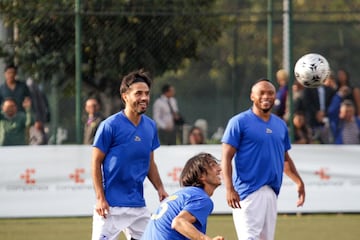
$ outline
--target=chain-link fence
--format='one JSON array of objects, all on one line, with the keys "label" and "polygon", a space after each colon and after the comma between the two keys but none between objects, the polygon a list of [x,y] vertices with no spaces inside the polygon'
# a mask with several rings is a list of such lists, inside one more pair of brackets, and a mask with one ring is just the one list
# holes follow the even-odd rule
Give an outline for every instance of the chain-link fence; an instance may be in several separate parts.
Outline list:
[{"label": "chain-link fence", "polygon": [[[208,138],[220,127],[225,127],[230,116],[249,107],[249,92],[252,82],[261,77],[273,78],[274,74],[283,65],[283,8],[282,1],[273,1],[271,13],[268,1],[211,1],[113,1],[109,0],[97,1],[81,1],[80,15],[81,19],[82,90],[80,99],[84,100],[90,96],[98,96],[101,100],[104,114],[108,115],[118,110],[120,104],[118,90],[121,76],[130,71],[140,68],[146,68],[152,75],[155,82],[152,94],[152,103],[160,93],[162,83],[169,83],[175,86],[180,109],[188,124],[192,125],[199,117],[208,121]],[[19,67],[19,78],[24,79],[31,77],[41,85],[50,100],[52,110],[51,129],[61,127],[67,130],[66,143],[75,143],[75,1],[2,1],[0,5],[1,29],[0,34],[1,45],[0,52],[3,62],[15,62]],[[308,52],[318,52],[326,57],[334,70],[344,66],[350,72],[354,84],[360,85],[360,62],[358,38],[360,34],[360,0],[354,0],[350,4],[339,1],[320,1],[314,2],[304,1],[293,1],[293,61]],[[268,70],[268,48],[269,26],[272,30],[272,63],[271,76],[267,76]],[[148,114],[152,115],[150,107]]]}]

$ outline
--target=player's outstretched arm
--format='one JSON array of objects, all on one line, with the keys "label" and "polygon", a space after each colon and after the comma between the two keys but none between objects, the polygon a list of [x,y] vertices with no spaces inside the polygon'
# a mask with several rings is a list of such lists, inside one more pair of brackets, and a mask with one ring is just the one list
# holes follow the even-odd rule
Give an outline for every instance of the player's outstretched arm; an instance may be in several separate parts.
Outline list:
[{"label": "player's outstretched arm", "polygon": [[298,173],[294,163],[287,152],[286,151],[285,156],[284,171],[287,176],[291,179],[297,184],[298,198],[297,205],[298,207],[303,205],[305,201],[305,186],[303,181]]},{"label": "player's outstretched arm", "polygon": [[159,200],[161,201],[165,199],[168,195],[164,188],[162,181],[159,174],[157,166],[154,160],[154,154],[155,153],[151,152],[150,159],[150,165],[148,174],[148,178],[153,185],[154,187],[157,191],[159,196]]},{"label": "player's outstretched arm", "polygon": [[173,219],[171,227],[184,236],[192,240],[223,240],[225,239],[221,236],[217,236],[214,238],[212,238],[204,234],[196,229],[193,224],[196,220],[196,218],[191,214],[187,211],[183,210]]}]

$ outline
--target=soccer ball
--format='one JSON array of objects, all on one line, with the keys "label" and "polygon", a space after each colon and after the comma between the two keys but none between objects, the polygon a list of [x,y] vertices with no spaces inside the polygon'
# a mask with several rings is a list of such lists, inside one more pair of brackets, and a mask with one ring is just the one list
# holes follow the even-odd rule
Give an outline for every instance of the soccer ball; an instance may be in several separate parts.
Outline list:
[{"label": "soccer ball", "polygon": [[330,74],[330,69],[328,61],[324,57],[319,54],[315,53],[309,53],[299,58],[295,65],[294,70],[295,77],[298,82],[305,87],[310,88],[316,88],[323,84],[325,80]]}]

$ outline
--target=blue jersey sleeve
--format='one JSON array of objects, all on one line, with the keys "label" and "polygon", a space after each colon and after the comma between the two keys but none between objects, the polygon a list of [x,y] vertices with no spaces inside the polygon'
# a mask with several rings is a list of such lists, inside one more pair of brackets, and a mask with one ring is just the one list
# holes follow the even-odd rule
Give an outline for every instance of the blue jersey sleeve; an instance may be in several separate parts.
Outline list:
[{"label": "blue jersey sleeve", "polygon": [[291,142],[289,136],[288,128],[285,126],[286,136],[285,134],[284,145],[285,152],[291,149]]},{"label": "blue jersey sleeve", "polygon": [[154,132],[154,136],[152,146],[152,151],[153,151],[159,147],[160,147],[160,141],[158,136],[158,132],[155,124],[153,127]]},{"label": "blue jersey sleeve", "polygon": [[213,209],[213,203],[210,198],[202,198],[200,199],[193,199],[189,202],[186,205],[184,209],[185,210],[192,214],[199,222],[203,227],[206,226],[208,216],[210,215]]},{"label": "blue jersey sleeve", "polygon": [[239,146],[240,139],[241,133],[241,127],[240,122],[237,115],[236,117],[231,118],[228,123],[223,135],[221,142],[224,143],[228,144],[232,146],[237,149]]},{"label": "blue jersey sleeve", "polygon": [[112,129],[110,125],[105,122],[107,121],[102,121],[104,122],[101,122],[96,132],[94,139],[93,146],[99,148],[103,153],[107,153],[111,145],[112,141]]}]

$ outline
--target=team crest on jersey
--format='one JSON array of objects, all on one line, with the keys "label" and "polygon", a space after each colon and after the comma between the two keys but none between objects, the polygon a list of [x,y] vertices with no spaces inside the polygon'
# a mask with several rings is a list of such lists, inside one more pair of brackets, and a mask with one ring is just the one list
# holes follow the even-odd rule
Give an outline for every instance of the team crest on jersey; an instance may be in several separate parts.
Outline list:
[{"label": "team crest on jersey", "polygon": [[138,136],[135,136],[134,140],[137,142],[140,142],[141,140],[142,139]]},{"label": "team crest on jersey", "polygon": [[266,128],[266,133],[270,134],[271,132],[272,134],[272,130],[268,128]]}]

